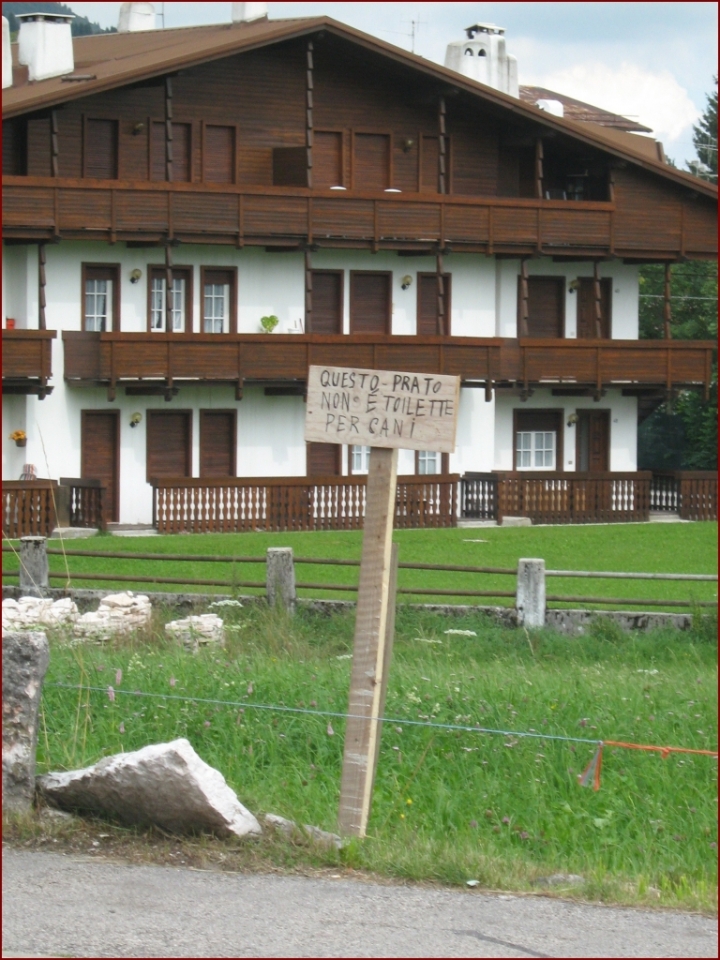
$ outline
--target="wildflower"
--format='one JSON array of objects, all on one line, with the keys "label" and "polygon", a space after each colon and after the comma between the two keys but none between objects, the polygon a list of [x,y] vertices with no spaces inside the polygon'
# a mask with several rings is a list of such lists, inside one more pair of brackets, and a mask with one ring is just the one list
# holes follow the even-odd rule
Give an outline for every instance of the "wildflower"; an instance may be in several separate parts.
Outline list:
[{"label": "wildflower", "polygon": [[400,819],[405,819],[405,816],[402,812],[400,815]]},{"label": "wildflower", "polygon": [[205,728],[209,728],[211,726],[211,722],[209,720],[205,720],[207,721],[204,721],[204,726]]},{"label": "wildflower", "polygon": [[252,695],[254,690],[252,682],[248,683],[247,692],[248,695]]},{"label": "wildflower", "polygon": [[406,805],[412,805],[413,802],[412,799],[408,798],[406,800]]},{"label": "wildflower", "polygon": [[521,840],[527,840],[529,839],[529,835],[526,831],[522,831],[519,835]]},{"label": "wildflower", "polygon": [[502,823],[507,825],[511,824],[509,823],[511,822],[509,817],[506,816],[502,818]]},{"label": "wildflower", "polygon": [[485,812],[485,817],[489,819],[493,818],[494,816],[494,811],[491,809],[486,809]]},{"label": "wildflower", "polygon": [[470,827],[474,829],[475,828],[477,828],[478,824],[476,820],[471,820],[469,824]]},{"label": "wildflower", "polygon": [[309,707],[315,708],[317,707],[317,703],[315,700],[311,700],[309,705],[311,706]]},{"label": "wildflower", "polygon": [[115,700],[115,694],[114,690],[112,686],[109,686],[107,690],[107,695],[110,702],[114,702]]},{"label": "wildflower", "polygon": [[329,722],[328,721],[327,730],[327,735],[330,736],[334,736],[334,730],[331,723]]},{"label": "wildflower", "polygon": [[123,722],[121,722],[119,726],[119,733],[124,734],[125,732],[125,727]]},{"label": "wildflower", "polygon": [[169,679],[169,684],[171,687],[175,687],[177,682],[176,677],[175,679],[173,675]]}]

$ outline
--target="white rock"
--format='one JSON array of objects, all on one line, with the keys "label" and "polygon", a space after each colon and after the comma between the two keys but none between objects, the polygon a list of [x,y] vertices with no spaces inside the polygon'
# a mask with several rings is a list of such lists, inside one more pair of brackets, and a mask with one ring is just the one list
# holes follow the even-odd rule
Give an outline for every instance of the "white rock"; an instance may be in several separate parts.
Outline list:
[{"label": "white rock", "polygon": [[191,616],[184,619],[169,622],[165,628],[166,632],[178,642],[183,644],[185,648],[194,653],[198,652],[200,645],[217,644],[222,646],[225,642],[224,622],[220,617],[214,614],[205,614],[201,615]]},{"label": "white rock", "polygon": [[169,743],[153,744],[134,752],[111,756],[90,767],[75,771],[50,773],[36,778],[39,793],[61,809],[107,816],[127,824],[156,825],[172,833],[212,832],[222,836],[258,835],[263,832],[256,818],[240,802],[220,772],[204,762],[186,739],[178,739]]},{"label": "white rock", "polygon": [[293,821],[274,814],[265,814],[264,819],[265,823],[290,838],[301,837],[305,834],[320,844],[326,846],[332,846],[340,850],[344,845],[340,835],[324,831],[317,827],[306,825],[301,828]]},{"label": "white rock", "polygon": [[115,635],[127,633],[148,625],[152,616],[152,606],[147,595],[135,595],[129,591],[118,594],[108,595],[101,600],[97,611],[85,613],[77,621],[74,632],[76,637],[97,640],[107,639]]},{"label": "white rock", "polygon": [[10,598],[3,600],[2,607],[2,624],[3,630],[18,630],[35,627],[53,627],[72,624],[77,620],[79,614],[76,604],[69,598],[63,598],[54,602],[48,598],[21,597],[18,602]]}]

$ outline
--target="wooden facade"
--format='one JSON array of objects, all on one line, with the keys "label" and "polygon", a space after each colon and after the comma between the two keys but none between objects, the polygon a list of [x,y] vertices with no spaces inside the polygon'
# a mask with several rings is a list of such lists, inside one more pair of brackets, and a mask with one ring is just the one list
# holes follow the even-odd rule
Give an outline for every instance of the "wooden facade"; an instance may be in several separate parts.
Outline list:
[{"label": "wooden facade", "polygon": [[389,335],[306,335],[91,333],[63,331],[66,379],[71,382],[106,385],[112,393],[120,384],[158,383],[169,390],[184,382],[233,383],[240,396],[244,382],[306,381],[311,363],[456,375],[464,381],[484,385],[490,393],[498,385],[515,385],[526,391],[539,384],[568,389],[587,388],[599,393],[612,384],[629,390],[640,387],[710,386],[714,343],[701,341],[645,341],[424,337]]},{"label": "wooden facade", "polygon": [[2,365],[3,393],[8,394],[16,393],[35,394],[42,398],[53,390],[48,382],[52,376],[52,340],[56,338],[56,330],[7,330],[3,329],[2,334]]}]

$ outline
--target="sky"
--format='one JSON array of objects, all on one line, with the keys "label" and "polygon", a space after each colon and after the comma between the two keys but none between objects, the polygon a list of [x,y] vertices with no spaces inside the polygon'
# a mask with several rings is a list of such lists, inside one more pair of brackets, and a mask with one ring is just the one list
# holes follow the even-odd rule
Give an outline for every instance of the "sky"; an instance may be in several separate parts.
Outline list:
[{"label": "sky", "polygon": [[[666,154],[682,167],[695,156],[691,128],[705,108],[717,69],[718,5],[714,2],[590,2],[406,3],[269,2],[270,19],[326,15],[408,50],[413,47],[417,54],[443,64],[447,43],[464,38],[464,27],[477,22],[490,22],[506,28],[507,51],[517,58],[520,83],[545,87],[639,121],[654,130],[654,136],[663,142]],[[166,28],[230,21],[231,2],[168,2],[154,4],[159,15],[163,8]],[[120,2],[68,3],[71,8],[106,27],[117,25]]]}]

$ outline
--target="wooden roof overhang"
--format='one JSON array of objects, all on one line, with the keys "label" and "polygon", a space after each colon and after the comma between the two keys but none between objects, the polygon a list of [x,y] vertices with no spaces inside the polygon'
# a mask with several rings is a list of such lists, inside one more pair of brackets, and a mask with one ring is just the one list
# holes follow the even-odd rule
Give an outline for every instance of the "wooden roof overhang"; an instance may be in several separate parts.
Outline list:
[{"label": "wooden roof overhang", "polygon": [[[556,117],[536,107],[327,17],[225,24],[141,33],[111,34],[74,39],[76,80],[60,77],[11,87],[3,91],[3,120],[51,107],[92,94],[167,75],[177,71],[283,41],[325,33],[403,66],[435,82],[439,93],[461,91],[501,111],[537,125],[540,129],[561,134],[675,183],[689,188],[696,194],[717,200],[717,187],[655,159],[618,141],[618,136],[607,135],[603,127]],[[13,61],[17,64],[17,44],[13,44]],[[19,80],[23,70],[16,70]]]}]

